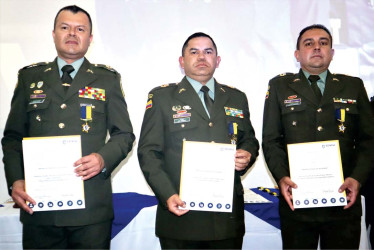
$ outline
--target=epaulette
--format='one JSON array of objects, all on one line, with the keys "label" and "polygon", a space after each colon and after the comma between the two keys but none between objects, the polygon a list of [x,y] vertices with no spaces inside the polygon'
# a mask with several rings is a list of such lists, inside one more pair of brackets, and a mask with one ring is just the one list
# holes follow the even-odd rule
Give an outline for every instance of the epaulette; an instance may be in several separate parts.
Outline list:
[{"label": "epaulette", "polygon": [[160,86],[153,88],[151,92],[161,89],[167,88],[170,87],[176,86],[179,84],[177,83],[170,83],[168,84],[164,84]]},{"label": "epaulette", "polygon": [[94,64],[95,67],[102,68],[115,73],[119,74],[115,69],[108,65],[100,64]]},{"label": "epaulette", "polygon": [[287,76],[294,76],[295,74],[296,73],[292,73],[286,72],[287,73],[282,73],[272,78],[273,79],[275,79]]},{"label": "epaulette", "polygon": [[[238,91],[239,92],[243,92],[241,91],[235,87],[231,85],[222,84],[220,83],[221,86],[227,88]],[[224,89],[223,91],[225,92]]]},{"label": "epaulette", "polygon": [[40,62],[38,63],[34,63],[30,65],[24,67],[21,69],[25,69],[32,68],[40,66],[44,66],[50,63],[48,62]]}]

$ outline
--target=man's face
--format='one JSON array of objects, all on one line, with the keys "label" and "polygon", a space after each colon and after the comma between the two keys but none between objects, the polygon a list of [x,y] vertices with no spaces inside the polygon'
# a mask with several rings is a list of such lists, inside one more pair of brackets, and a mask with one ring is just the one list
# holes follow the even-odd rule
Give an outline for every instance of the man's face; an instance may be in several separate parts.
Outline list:
[{"label": "man's face", "polygon": [[311,74],[319,74],[323,72],[328,69],[329,65],[333,58],[334,51],[331,47],[331,41],[327,32],[322,29],[312,29],[305,32],[302,36],[300,40],[299,49],[295,51],[295,56],[298,62],[300,62],[301,68],[310,73]]},{"label": "man's face", "polygon": [[214,48],[212,41],[206,37],[197,37],[190,40],[184,52],[184,56],[179,57],[180,66],[184,69],[186,75],[191,78],[205,85],[212,77],[214,73],[216,68],[218,68],[221,58],[217,56],[217,52]]},{"label": "man's face", "polygon": [[58,56],[64,60],[69,64],[81,58],[85,55],[92,40],[92,36],[90,33],[90,26],[88,17],[82,12],[75,13],[65,10],[58,15],[56,22],[56,26],[53,32],[53,37]]}]

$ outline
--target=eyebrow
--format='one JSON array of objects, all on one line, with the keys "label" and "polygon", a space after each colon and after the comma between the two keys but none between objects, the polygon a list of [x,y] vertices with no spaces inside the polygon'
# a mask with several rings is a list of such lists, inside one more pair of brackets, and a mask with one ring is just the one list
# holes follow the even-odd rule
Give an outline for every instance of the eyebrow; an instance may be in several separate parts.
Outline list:
[{"label": "eyebrow", "polygon": [[[68,23],[62,22],[60,25],[74,26],[76,25],[74,25],[72,25]],[[89,27],[83,24],[79,24],[81,25],[77,25],[75,26],[78,27]]]},{"label": "eyebrow", "polygon": [[[213,48],[204,48],[206,49],[202,49],[205,51],[214,51]],[[199,50],[200,49],[194,48],[190,48],[189,51]]]},{"label": "eyebrow", "polygon": [[[321,37],[321,39],[320,37],[318,41],[322,41],[320,40],[325,41],[330,41],[330,39],[326,37]],[[305,38],[307,39],[303,40],[303,43],[313,41],[313,39],[311,38]]]}]

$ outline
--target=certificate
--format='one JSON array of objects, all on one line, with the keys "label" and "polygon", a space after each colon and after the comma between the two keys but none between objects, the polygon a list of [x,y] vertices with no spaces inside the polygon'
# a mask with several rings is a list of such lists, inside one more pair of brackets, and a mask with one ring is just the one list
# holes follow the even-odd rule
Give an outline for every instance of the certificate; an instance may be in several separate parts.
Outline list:
[{"label": "certificate", "polygon": [[326,141],[306,143],[292,144],[287,145],[291,180],[298,185],[298,189],[292,189],[293,203],[295,209],[300,208],[325,207],[338,206],[343,206],[347,204],[346,196],[345,192],[339,194],[338,190],[344,181],[342,169],[339,144],[338,140]]},{"label": "certificate", "polygon": [[22,142],[23,150],[25,178],[26,192],[36,201],[36,205],[29,203],[27,204],[35,211],[46,211],[57,210],[80,209],[85,208],[84,189],[83,181],[74,172],[74,168],[73,163],[82,157],[81,148],[81,138],[78,134],[77,136],[38,137],[24,138]]},{"label": "certificate", "polygon": [[236,145],[227,144],[185,141],[184,140],[183,146],[182,165],[180,185],[180,198],[186,203],[186,209],[192,210],[218,212],[232,212],[232,206],[235,168],[235,159]]}]

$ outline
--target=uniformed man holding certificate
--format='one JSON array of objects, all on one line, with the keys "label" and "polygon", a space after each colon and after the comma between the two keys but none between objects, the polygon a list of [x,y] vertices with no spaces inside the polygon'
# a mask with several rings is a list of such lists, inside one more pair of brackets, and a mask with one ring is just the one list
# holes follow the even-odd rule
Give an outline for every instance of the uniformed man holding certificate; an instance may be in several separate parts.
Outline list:
[{"label": "uniformed man holding certificate", "polygon": [[[138,154],[140,165],[146,179],[159,201],[156,220],[156,235],[160,238],[161,248],[166,249],[184,249],[189,248],[206,249],[210,248],[241,249],[244,233],[244,214],[243,191],[240,176],[245,173],[254,162],[258,154],[259,145],[249,118],[248,102],[245,94],[237,89],[219,83],[212,77],[220,62],[220,58],[217,54],[217,48],[212,38],[204,33],[195,33],[188,38],[184,44],[179,62],[186,75],[180,83],[163,85],[152,90],[149,94],[138,149]],[[183,141],[194,141],[236,144],[236,154],[231,168],[235,171],[233,192],[232,213],[183,210],[179,208],[185,206],[179,195]]]},{"label": "uniformed man holding certificate", "polygon": [[[270,80],[268,91],[266,95],[263,124],[263,151],[268,166],[273,176],[278,183],[282,195],[280,199],[280,211],[283,245],[284,249],[317,249],[319,238],[321,248],[358,249],[360,240],[361,202],[359,194],[360,187],[365,181],[372,169],[374,141],[374,132],[373,119],[368,98],[362,80],[356,77],[330,73],[328,68],[333,58],[332,37],[328,29],[321,25],[312,25],[303,29],[299,34],[295,56],[301,67],[300,71],[295,74],[282,74]],[[346,191],[348,204],[344,206],[294,209],[292,202],[292,189],[304,183],[294,183],[290,178],[287,144],[322,141],[335,140],[339,141],[344,179],[343,184],[335,189],[341,192]],[[309,157],[319,158],[319,153]]]}]

